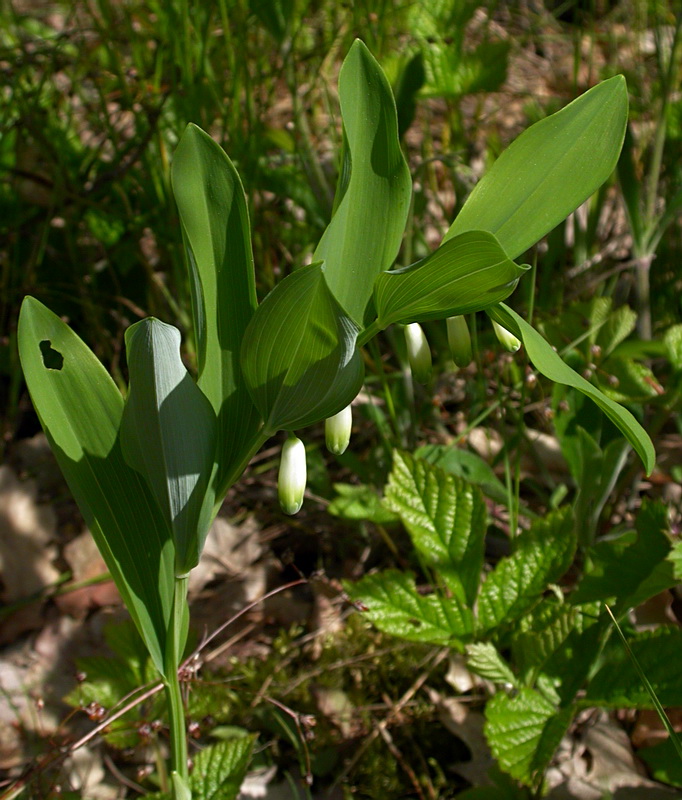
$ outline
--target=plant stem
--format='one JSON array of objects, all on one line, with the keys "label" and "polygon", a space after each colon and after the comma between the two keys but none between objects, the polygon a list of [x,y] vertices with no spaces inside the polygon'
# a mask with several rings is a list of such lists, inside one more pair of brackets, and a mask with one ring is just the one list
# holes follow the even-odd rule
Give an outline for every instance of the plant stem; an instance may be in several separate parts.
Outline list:
[{"label": "plant stem", "polygon": [[188,778],[188,757],[183,700],[178,675],[178,671],[186,636],[188,575],[176,576],[171,623],[166,653],[166,675],[164,681],[164,686],[168,705],[172,770],[177,773],[186,785]]},{"label": "plant stem", "polygon": [[383,329],[378,320],[376,320],[360,333],[357,339],[356,345],[358,348],[363,346],[379,332]]}]

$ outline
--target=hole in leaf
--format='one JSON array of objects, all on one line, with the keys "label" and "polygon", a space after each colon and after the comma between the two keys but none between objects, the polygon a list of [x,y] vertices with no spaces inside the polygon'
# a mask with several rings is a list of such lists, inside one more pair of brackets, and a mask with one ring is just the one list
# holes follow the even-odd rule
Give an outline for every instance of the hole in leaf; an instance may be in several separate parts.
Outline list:
[{"label": "hole in leaf", "polygon": [[63,365],[64,359],[60,352],[52,348],[51,342],[48,340],[44,340],[40,342],[40,348],[44,366],[48,369],[61,370]]}]

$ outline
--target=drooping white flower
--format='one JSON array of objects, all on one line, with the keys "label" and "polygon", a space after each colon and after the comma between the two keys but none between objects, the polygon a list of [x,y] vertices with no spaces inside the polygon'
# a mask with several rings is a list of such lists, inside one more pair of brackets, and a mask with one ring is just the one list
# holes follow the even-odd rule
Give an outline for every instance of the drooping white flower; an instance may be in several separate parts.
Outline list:
[{"label": "drooping white flower", "polygon": [[432,362],[430,349],[425,335],[421,326],[417,323],[410,323],[404,327],[408,358],[414,379],[420,383],[427,383],[431,377]]},{"label": "drooping white flower", "polygon": [[336,455],[341,455],[347,449],[350,439],[352,423],[352,414],[351,405],[348,405],[332,417],[327,418],[325,422],[325,437],[327,449],[332,453]]},{"label": "drooping white flower", "polygon": [[292,515],[297,513],[302,507],[307,478],[305,446],[302,441],[292,434],[287,439],[282,448],[278,482],[278,493],[281,509],[287,514]]},{"label": "drooping white flower", "polygon": [[447,319],[447,329],[448,343],[453,360],[458,367],[463,368],[469,365],[472,359],[472,352],[470,332],[464,316],[454,316]]},{"label": "drooping white flower", "polygon": [[509,351],[513,353],[519,350],[522,344],[520,340],[503,326],[492,320],[493,327],[499,342]]}]

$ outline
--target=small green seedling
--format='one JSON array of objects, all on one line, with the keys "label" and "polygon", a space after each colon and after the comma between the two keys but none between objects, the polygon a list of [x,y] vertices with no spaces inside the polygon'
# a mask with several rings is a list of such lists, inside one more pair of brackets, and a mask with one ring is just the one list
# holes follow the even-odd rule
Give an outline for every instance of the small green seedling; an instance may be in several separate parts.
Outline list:
[{"label": "small green seedling", "polygon": [[[478,184],[437,250],[415,265],[392,270],[407,222],[412,182],[399,142],[395,103],[384,73],[362,42],[354,43],[340,72],[339,93],[343,123],[343,157],[333,215],[309,265],[298,268],[257,305],[247,204],[237,171],[220,147],[205,132],[190,124],[177,147],[172,166],[172,180],[187,256],[198,361],[196,378],[186,370],[180,356],[181,332],[154,318],[143,319],[126,331],[126,344],[130,382],[126,399],[91,351],[61,320],[33,297],[25,298],[19,321],[19,351],[29,391],[54,453],[136,625],[165,684],[170,716],[173,797],[191,797],[184,718],[178,672],[188,630],[187,578],[200,556],[207,531],[225,496],[261,445],[279,430],[290,432],[336,416],[349,406],[364,382],[360,347],[392,323],[409,324],[484,311],[523,343],[539,372],[588,394],[624,433],[650,472],[655,459],[650,439],[632,415],[571,370],[525,320],[503,304],[528,268],[513,261],[567,216],[605,181],[617,162],[627,119],[627,93],[622,76],[604,82],[519,136]],[[302,445],[292,436],[285,446],[281,496],[287,513],[299,509],[303,494]],[[340,434],[330,422],[332,449],[344,448],[350,423],[346,411]]]}]

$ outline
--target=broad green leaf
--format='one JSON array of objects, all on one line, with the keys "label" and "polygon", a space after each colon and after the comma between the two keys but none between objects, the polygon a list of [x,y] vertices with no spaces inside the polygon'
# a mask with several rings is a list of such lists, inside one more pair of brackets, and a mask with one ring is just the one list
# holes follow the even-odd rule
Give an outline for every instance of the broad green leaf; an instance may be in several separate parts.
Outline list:
[{"label": "broad green leaf", "polygon": [[636,537],[630,532],[617,538],[598,542],[589,552],[586,570],[578,588],[571,596],[571,602],[577,605],[589,602],[616,599],[614,613],[618,615],[630,608],[638,605],[658,593],[672,587],[677,582],[671,562],[667,560],[671,547],[667,508],[661,503],[649,502],[645,499],[635,521]]},{"label": "broad green leaf", "polygon": [[[668,707],[682,705],[682,661],[679,656],[682,646],[682,630],[672,626],[662,626],[653,631],[639,634],[628,638],[628,644],[662,705]],[[585,700],[586,705],[600,705],[612,708],[653,708],[652,699],[644,686],[630,657],[620,641],[613,637],[603,655],[603,665],[591,681],[587,689]]]},{"label": "broad green leaf", "polygon": [[536,787],[542,779],[544,771],[570,724],[574,711],[570,706],[559,710],[534,689],[523,688],[513,698],[499,691],[488,703],[485,712],[486,719],[485,732],[489,744],[502,769],[525,785]]},{"label": "broad green leaf", "polygon": [[121,422],[121,441],[125,460],[145,478],[168,524],[173,530],[178,575],[186,573],[197,564],[212,517],[213,498],[206,496],[214,460],[216,419],[210,403],[184,367],[180,354],[181,335],[178,329],[153,318],[147,318],[128,328],[125,335],[130,384]]},{"label": "broad green leaf", "polygon": [[256,307],[256,296],[248,214],[243,188],[234,166],[218,144],[199,128],[190,124],[185,131],[174,154],[171,172],[173,191],[179,212],[187,259],[192,299],[194,331],[198,356],[198,384],[211,403],[217,419],[216,454],[217,463],[214,484],[218,501],[224,495],[232,470],[241,460],[259,423],[258,415],[246,388],[239,363],[240,348],[245,329]]},{"label": "broad green leaf", "polygon": [[164,674],[164,654],[174,588],[174,549],[171,529],[166,523],[143,478],[125,463],[120,445],[119,432],[124,403],[118,388],[91,351],[60,319],[34,298],[28,297],[24,300],[19,320],[18,342],[21,362],[34,406],[62,471],[110,572],[158,670]]},{"label": "broad green leaf", "polygon": [[408,267],[380,274],[375,281],[374,301],[381,329],[395,322],[406,323],[439,319],[481,310],[508,297],[527,268],[516,264],[508,258],[493,235],[484,231],[469,231],[448,241],[424,259]]},{"label": "broad green leaf", "polygon": [[648,475],[652,472],[655,462],[655,452],[651,440],[646,432],[630,412],[613,401],[566,364],[538,332],[513,310],[504,304],[487,309],[491,317],[510,330],[523,341],[530,360],[541,373],[554,382],[575,388],[593,400],[626,437],[640,457]]},{"label": "broad green leaf", "polygon": [[189,780],[192,796],[198,800],[236,800],[250,762],[256,736],[240,736],[211,745],[198,753],[194,760],[194,766]]},{"label": "broad green leaf", "polygon": [[498,684],[507,684],[513,687],[517,686],[517,679],[494,645],[490,642],[477,642],[466,646],[467,667],[473,672],[486,679]]},{"label": "broad green leaf", "polygon": [[265,430],[271,433],[281,429],[290,430],[303,427],[331,416],[349,404],[361,388],[364,373],[361,358],[355,345],[358,330],[354,323],[345,313],[328,288],[323,267],[318,263],[295,271],[278,284],[257,309],[245,333],[242,351],[242,366],[245,379],[254,402],[265,421]]},{"label": "broad green leaf", "polygon": [[333,485],[337,496],[332,500],[327,509],[328,513],[346,520],[368,521],[383,525],[397,522],[399,518],[396,514],[388,510],[383,504],[379,496],[374,488],[365,484],[356,485],[337,483]]},{"label": "broad green leaf", "polygon": [[380,573],[366,576],[356,583],[344,583],[344,587],[352,600],[362,603],[367,609],[364,613],[380,631],[411,641],[439,644],[453,644],[470,637],[473,626],[472,612],[454,597],[447,598],[439,594],[422,594],[416,590],[413,574],[393,570],[387,570]]},{"label": "broad green leaf", "polygon": [[443,240],[448,240],[466,231],[485,230],[495,235],[500,245],[510,258],[515,259],[556,226],[601,186],[616,166],[623,141],[627,119],[628,103],[626,84],[623,76],[616,76],[595,86],[558,112],[536,123],[518,137],[497,160],[491,169],[476,186]]},{"label": "broad green leaf", "polygon": [[463,587],[468,605],[473,608],[482,569],[486,526],[486,509],[480,490],[465,481],[405,452],[394,451],[393,466],[385,491],[384,504],[388,509],[398,514],[409,533],[416,548],[421,552],[429,566],[433,567],[453,590],[458,584]]},{"label": "broad green leaf", "polygon": [[337,300],[358,325],[363,325],[367,305],[371,298],[376,276],[391,266],[397,256],[407,219],[411,195],[411,177],[399,143],[395,102],[383,71],[363,43],[356,39],[343,64],[339,78],[339,94],[344,133],[344,164],[335,201],[335,212],[314,254],[314,260],[324,260],[328,285]]},{"label": "broad green leaf", "polygon": [[573,521],[568,509],[563,509],[534,522],[529,530],[520,534],[515,541],[515,549],[513,555],[501,559],[482,585],[478,600],[478,621],[480,634],[517,619],[534,604],[550,583],[556,582],[570,566],[576,547],[575,533],[573,527]]}]

